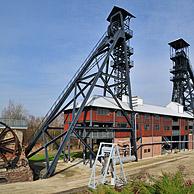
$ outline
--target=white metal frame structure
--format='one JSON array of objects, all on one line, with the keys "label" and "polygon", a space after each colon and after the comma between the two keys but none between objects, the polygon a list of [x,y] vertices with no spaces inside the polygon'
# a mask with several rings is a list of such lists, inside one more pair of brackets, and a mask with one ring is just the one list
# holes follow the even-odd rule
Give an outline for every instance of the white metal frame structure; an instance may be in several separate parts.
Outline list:
[{"label": "white metal frame structure", "polygon": [[[112,170],[111,175],[112,175],[111,180],[111,185],[117,185],[126,184],[127,181],[124,173],[123,164],[121,159],[118,145],[114,143],[107,143],[101,142],[99,147],[95,161],[92,168],[92,171],[88,185],[88,187],[95,189],[98,184],[108,184],[108,178],[110,178],[109,173],[109,169],[111,166]],[[104,158],[104,163],[102,168],[101,173],[98,177],[97,173],[97,167],[98,161],[101,161],[101,163]],[[117,173],[116,167],[116,163],[119,163],[120,167],[120,172]],[[106,156],[106,160],[105,162],[105,158]]]}]

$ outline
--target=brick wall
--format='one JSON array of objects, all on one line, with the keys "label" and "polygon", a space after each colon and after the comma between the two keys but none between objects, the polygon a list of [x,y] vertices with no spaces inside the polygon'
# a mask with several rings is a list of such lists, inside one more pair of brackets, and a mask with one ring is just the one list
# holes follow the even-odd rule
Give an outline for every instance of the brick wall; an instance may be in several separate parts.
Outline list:
[{"label": "brick wall", "polygon": [[188,144],[188,148],[189,150],[193,149],[193,141],[192,143],[193,139],[193,134],[189,134],[188,137],[188,142],[189,140]]},{"label": "brick wall", "polygon": [[33,179],[33,175],[31,170],[29,166],[24,167],[24,166],[21,167],[13,169],[5,170],[7,169],[1,169],[0,174],[0,184],[1,182],[8,183],[21,182],[28,181],[32,181]]},{"label": "brick wall", "polygon": [[[154,136],[156,137],[151,138],[153,137],[143,137],[142,140],[142,144],[146,144],[144,145],[142,145],[138,150],[138,158],[141,159],[151,157],[162,155],[161,154],[162,145],[160,144],[152,144],[152,142],[157,143],[161,142],[162,141],[162,137],[160,136]],[[137,142],[137,147],[141,146],[140,145],[140,141]]]},{"label": "brick wall", "polygon": [[125,155],[124,152],[126,153],[126,156],[129,156],[130,152],[130,150],[129,150],[131,146],[130,145],[130,139],[128,138],[114,138],[114,143],[117,143],[119,147],[120,155],[123,156]]}]

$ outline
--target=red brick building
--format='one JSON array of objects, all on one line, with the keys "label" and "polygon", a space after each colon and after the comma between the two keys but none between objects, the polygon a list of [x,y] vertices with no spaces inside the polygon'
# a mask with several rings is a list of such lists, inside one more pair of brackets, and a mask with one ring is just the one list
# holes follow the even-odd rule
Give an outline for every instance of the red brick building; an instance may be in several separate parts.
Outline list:
[{"label": "red brick building", "polygon": [[[161,155],[162,151],[177,149],[193,149],[193,136],[191,132],[193,124],[193,116],[183,110],[183,106],[177,103],[171,102],[166,107],[144,104],[142,99],[135,97],[133,100],[133,108],[136,113],[135,115],[136,129],[136,136],[139,158],[151,157]],[[127,123],[126,119],[122,114],[120,109],[112,97],[94,96],[89,99],[85,108],[81,115],[75,128],[82,137],[88,140],[91,145],[94,143],[98,143],[102,141],[116,142],[121,145],[130,145],[129,140],[130,136],[129,127],[130,127]],[[70,106],[64,113],[65,123],[64,129],[67,130],[72,120],[72,110]],[[118,100],[129,117],[131,116],[131,110],[126,100]],[[78,103],[77,107],[79,107]]]}]

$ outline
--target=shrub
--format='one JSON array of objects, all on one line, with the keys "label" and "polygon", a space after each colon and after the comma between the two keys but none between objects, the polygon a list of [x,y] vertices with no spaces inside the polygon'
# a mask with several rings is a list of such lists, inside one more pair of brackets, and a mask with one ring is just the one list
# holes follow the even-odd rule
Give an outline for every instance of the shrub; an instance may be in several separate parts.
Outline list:
[{"label": "shrub", "polygon": [[109,186],[105,185],[99,185],[96,190],[93,190],[92,193],[97,194],[190,194],[194,193],[194,185],[191,180],[186,180],[184,179],[183,168],[181,168],[175,173],[165,173],[163,172],[161,177],[158,178],[152,177],[147,173],[143,174],[142,172],[141,176],[136,177],[129,183],[123,187],[121,192],[116,191],[115,189]]},{"label": "shrub", "polygon": [[179,171],[178,170],[175,174],[167,173],[163,173],[163,176],[157,180],[156,181],[154,185],[155,191],[155,193],[162,194],[173,194],[171,193],[182,194],[193,193],[194,191],[192,187],[191,186],[193,185],[186,185],[187,181],[185,181],[181,172]]},{"label": "shrub", "polygon": [[96,190],[93,190],[93,193],[96,194],[119,194],[119,192],[115,191],[115,189],[110,186],[104,185],[99,185]]}]

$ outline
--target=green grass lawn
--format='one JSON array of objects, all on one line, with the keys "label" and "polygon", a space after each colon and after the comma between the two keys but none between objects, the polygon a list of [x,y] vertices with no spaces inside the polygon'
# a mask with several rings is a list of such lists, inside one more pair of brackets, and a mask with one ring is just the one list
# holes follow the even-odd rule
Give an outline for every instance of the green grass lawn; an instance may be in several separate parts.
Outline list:
[{"label": "green grass lawn", "polygon": [[[37,162],[45,161],[45,154],[43,153],[37,153],[37,154],[33,156],[30,158],[29,159],[30,161]],[[78,158],[82,158],[83,154],[82,155],[82,151],[74,151],[76,152],[71,152],[70,155],[72,159]],[[53,160],[56,153],[57,152],[53,151],[51,153],[51,151],[48,153],[49,157],[49,161],[52,161]],[[63,159],[64,158],[63,154],[61,154],[60,157],[60,159]]]}]

